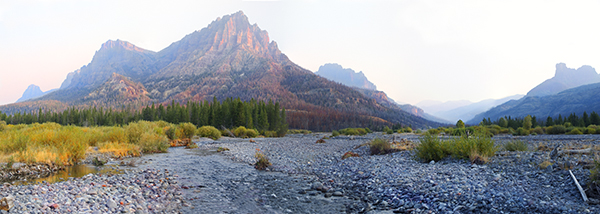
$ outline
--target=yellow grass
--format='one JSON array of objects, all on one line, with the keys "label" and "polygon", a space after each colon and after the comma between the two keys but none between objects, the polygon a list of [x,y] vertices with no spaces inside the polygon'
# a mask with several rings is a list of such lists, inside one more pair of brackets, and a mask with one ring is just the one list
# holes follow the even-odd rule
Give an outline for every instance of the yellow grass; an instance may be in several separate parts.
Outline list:
[{"label": "yellow grass", "polygon": [[118,127],[88,127],[62,126],[55,123],[51,123],[23,125],[6,125],[0,132],[0,162],[7,162],[12,158],[15,162],[34,163],[43,163],[63,165],[71,165],[76,163],[85,158],[86,151],[90,147],[98,146],[100,152],[110,152],[118,156],[140,156],[140,151],[149,152],[165,152],[168,147],[167,141],[162,128],[169,124],[165,122],[149,122],[141,121],[129,125],[124,128]]},{"label": "yellow grass", "polygon": [[111,142],[105,142],[107,143],[103,143],[99,144],[98,148],[98,152],[103,153],[109,152],[118,157],[133,156],[141,156],[140,152],[141,150],[139,146],[127,143]]}]

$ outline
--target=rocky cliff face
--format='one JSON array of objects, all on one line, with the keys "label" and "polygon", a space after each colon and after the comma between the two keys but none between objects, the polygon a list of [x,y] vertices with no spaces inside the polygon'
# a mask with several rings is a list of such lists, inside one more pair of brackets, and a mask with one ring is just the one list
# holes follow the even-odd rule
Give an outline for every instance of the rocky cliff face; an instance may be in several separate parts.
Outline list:
[{"label": "rocky cliff face", "polygon": [[341,83],[348,86],[355,87],[372,90],[376,90],[376,85],[370,82],[367,78],[362,71],[358,72],[358,73],[353,70],[349,68],[343,68],[341,65],[333,63],[333,64],[327,63],[329,64],[322,65],[319,69],[315,74],[326,78],[333,81]]},{"label": "rocky cliff face", "polygon": [[29,85],[27,89],[24,92],[21,98],[20,98],[15,102],[21,102],[35,98],[42,96],[45,93],[38,87],[40,86],[35,85],[31,84],[33,85]]},{"label": "rocky cliff face", "polygon": [[556,66],[555,76],[552,78],[545,81],[528,92],[526,96],[544,96],[553,95],[565,90],[568,89],[584,85],[589,84],[600,82],[600,77],[593,67],[585,65],[577,69],[568,68],[565,63],[558,63]]},{"label": "rocky cliff face", "polygon": [[83,98],[84,101],[89,100],[99,100],[113,102],[128,102],[139,101],[143,102],[150,101],[146,88],[140,83],[134,82],[130,80],[126,77],[115,73],[113,73],[110,79],[98,88],[93,91]]}]

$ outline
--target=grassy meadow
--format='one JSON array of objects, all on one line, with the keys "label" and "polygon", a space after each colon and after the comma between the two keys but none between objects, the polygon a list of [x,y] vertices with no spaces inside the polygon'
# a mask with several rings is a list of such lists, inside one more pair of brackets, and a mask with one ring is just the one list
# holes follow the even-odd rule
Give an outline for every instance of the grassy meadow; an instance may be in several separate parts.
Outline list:
[{"label": "grassy meadow", "polygon": [[144,153],[155,153],[166,152],[170,145],[170,140],[190,138],[198,132],[194,124],[186,123],[176,125],[162,121],[152,122],[142,121],[131,123],[122,127],[115,126],[111,127],[91,127],[63,126],[52,122],[40,124],[36,123],[28,125],[7,125],[0,120],[0,162],[9,163],[17,162],[30,163],[42,163],[62,165],[73,165],[85,158],[86,152],[97,152],[92,147],[97,147],[99,152],[110,152],[117,156],[138,156]]}]

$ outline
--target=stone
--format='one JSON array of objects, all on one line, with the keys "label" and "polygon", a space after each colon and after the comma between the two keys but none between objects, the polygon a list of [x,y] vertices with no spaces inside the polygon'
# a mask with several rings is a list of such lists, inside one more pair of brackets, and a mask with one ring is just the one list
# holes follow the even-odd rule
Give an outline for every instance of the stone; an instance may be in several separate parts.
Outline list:
[{"label": "stone", "polygon": [[0,210],[2,210],[9,211],[13,206],[14,208],[14,202],[15,198],[14,197],[9,195],[10,196],[5,197],[1,199],[0,200]]},{"label": "stone", "polygon": [[110,200],[107,202],[107,206],[112,209],[117,208],[117,205],[115,201],[114,200]]},{"label": "stone", "polygon": [[343,195],[343,193],[339,191],[335,191],[333,194],[333,196],[340,197],[344,196]]}]

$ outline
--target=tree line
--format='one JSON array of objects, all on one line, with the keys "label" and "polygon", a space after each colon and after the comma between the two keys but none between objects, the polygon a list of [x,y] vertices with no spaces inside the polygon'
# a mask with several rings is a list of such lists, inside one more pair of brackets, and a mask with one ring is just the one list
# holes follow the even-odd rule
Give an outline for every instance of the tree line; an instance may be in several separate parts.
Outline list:
[{"label": "tree line", "polygon": [[564,117],[560,114],[554,118],[550,116],[544,119],[540,119],[533,116],[529,116],[521,118],[512,118],[509,116],[502,117],[495,121],[491,121],[490,118],[485,119],[479,124],[484,125],[498,125],[503,128],[511,128],[516,129],[525,125],[532,127],[538,127],[536,126],[544,127],[558,125],[568,126],[583,127],[587,127],[590,125],[600,125],[600,115],[594,111],[589,114],[585,111],[580,117],[574,113],[572,113],[568,116],[564,116]]},{"label": "tree line", "polygon": [[63,125],[88,126],[121,126],[141,120],[150,121],[164,121],[175,124],[188,122],[200,126],[209,125],[218,128],[230,128],[242,126],[261,131],[275,131],[279,135],[286,133],[288,126],[286,120],[286,110],[280,106],[279,102],[257,100],[243,101],[239,98],[228,98],[221,102],[214,98],[212,102],[205,101],[197,102],[188,101],[185,105],[174,101],[166,105],[153,103],[140,109],[136,109],[129,106],[123,106],[119,109],[96,107],[81,108],[71,107],[63,111],[46,111],[41,108],[37,111],[23,113],[19,112],[10,115],[0,112],[0,119],[9,124],[25,124],[53,122]]}]

